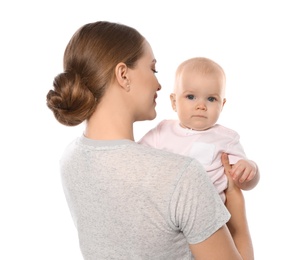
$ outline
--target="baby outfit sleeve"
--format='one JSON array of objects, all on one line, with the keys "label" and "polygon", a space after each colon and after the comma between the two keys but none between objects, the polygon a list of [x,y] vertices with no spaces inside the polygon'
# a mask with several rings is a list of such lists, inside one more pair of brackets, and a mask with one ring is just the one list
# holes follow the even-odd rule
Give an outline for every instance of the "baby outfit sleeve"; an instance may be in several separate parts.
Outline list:
[{"label": "baby outfit sleeve", "polygon": [[[231,136],[231,141],[228,143],[226,152],[228,153],[229,158],[229,162],[232,164],[234,164],[241,159],[245,159],[248,160],[247,156],[242,145],[240,141],[240,137],[238,133],[234,132],[231,132],[233,133]],[[258,173],[259,171],[258,165],[255,162],[251,160],[256,166],[257,170]]]},{"label": "baby outfit sleeve", "polygon": [[148,131],[138,142],[140,144],[141,144],[155,148],[158,148],[158,138],[160,125],[163,123],[161,122],[155,127]]},{"label": "baby outfit sleeve", "polygon": [[137,142],[140,144],[146,145],[151,147],[155,147],[156,145],[155,129],[154,128],[150,130]]},{"label": "baby outfit sleeve", "polygon": [[239,134],[233,131],[233,133],[231,130],[230,137],[230,141],[227,145],[227,150],[224,152],[228,153],[229,157],[229,161],[231,164],[235,164],[238,160],[243,159],[247,159],[244,149],[240,142],[240,138]]}]

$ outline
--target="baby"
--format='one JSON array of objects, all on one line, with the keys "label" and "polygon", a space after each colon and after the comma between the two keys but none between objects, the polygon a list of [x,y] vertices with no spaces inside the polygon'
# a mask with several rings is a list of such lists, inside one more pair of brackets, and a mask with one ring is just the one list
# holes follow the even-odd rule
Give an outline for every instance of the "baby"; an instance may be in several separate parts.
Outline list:
[{"label": "baby", "polygon": [[139,143],[153,147],[196,158],[200,162],[202,163],[223,201],[225,203],[225,194],[224,192],[227,187],[227,179],[221,161],[221,154],[225,152],[229,155],[229,161],[233,166],[230,173],[237,186],[243,190],[249,190],[255,187],[259,181],[260,176],[257,164],[253,161],[248,159],[240,142],[240,137],[237,132],[221,125],[216,123],[218,119],[226,101],[225,94],[226,77],[223,68],[215,62],[209,59],[201,57],[196,57],[182,62],[176,71],[175,80],[174,91],[170,96],[172,107],[178,116],[178,120],[163,120],[158,125],[143,136]]}]

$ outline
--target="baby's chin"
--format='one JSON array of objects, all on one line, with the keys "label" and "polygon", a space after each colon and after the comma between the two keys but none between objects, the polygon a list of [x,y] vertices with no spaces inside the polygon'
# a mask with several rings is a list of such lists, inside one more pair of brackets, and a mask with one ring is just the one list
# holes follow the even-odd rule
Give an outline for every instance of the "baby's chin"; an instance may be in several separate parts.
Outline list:
[{"label": "baby's chin", "polygon": [[184,125],[181,123],[180,122],[181,127],[188,129],[190,129],[194,131],[203,131],[207,130],[213,126],[211,125],[206,125],[202,126],[198,125]]},{"label": "baby's chin", "polygon": [[210,128],[212,127],[210,126],[208,127],[196,128],[192,128],[193,131],[204,131],[209,129]]}]

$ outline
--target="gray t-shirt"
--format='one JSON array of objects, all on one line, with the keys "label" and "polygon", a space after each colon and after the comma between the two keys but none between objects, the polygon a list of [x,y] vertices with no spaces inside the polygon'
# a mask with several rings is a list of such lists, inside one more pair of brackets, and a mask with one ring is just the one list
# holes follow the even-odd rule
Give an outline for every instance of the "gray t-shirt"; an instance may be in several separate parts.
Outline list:
[{"label": "gray t-shirt", "polygon": [[188,244],[198,243],[206,239],[229,220],[230,215],[200,163],[194,159],[141,145],[129,140],[118,140],[108,141],[92,140],[82,136],[71,143],[67,148],[61,160],[61,173],[63,186],[68,205],[78,232],[80,246],[84,259],[89,260],[112,259],[147,259],[168,260],[193,259]]}]

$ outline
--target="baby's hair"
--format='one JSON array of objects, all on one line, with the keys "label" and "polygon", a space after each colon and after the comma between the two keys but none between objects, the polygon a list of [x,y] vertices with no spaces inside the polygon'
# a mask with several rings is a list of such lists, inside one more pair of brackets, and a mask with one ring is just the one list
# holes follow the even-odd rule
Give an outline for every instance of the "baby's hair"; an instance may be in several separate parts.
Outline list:
[{"label": "baby's hair", "polygon": [[[203,75],[213,74],[218,75],[223,78],[223,86],[225,86],[226,80],[226,76],[224,71],[222,67],[219,64],[212,60],[204,57],[194,57],[184,61],[178,66],[175,74],[174,91],[174,93],[177,89],[179,84],[178,84],[180,77],[184,72],[189,71],[195,72],[199,73]],[[225,91],[225,87],[224,88],[224,93]]]},{"label": "baby's hair", "polygon": [[204,57],[195,57],[187,60],[186,60],[179,65],[176,71],[176,76],[178,76],[183,70],[188,69],[186,70],[198,71],[205,74],[214,73],[221,73],[224,78],[226,77],[223,69],[219,64],[212,60]]},{"label": "baby's hair", "polygon": [[131,27],[125,25],[103,21],[87,24],[78,29],[69,42],[64,53],[64,72],[60,73],[54,78],[53,85],[54,89],[49,91],[47,95],[47,107],[52,110],[56,119],[61,123],[68,126],[75,126],[90,118],[103,96],[108,85],[114,80],[115,74],[115,67],[119,62],[123,62],[130,68],[134,68],[138,59],[143,55],[143,43],[145,39],[138,31]]}]

